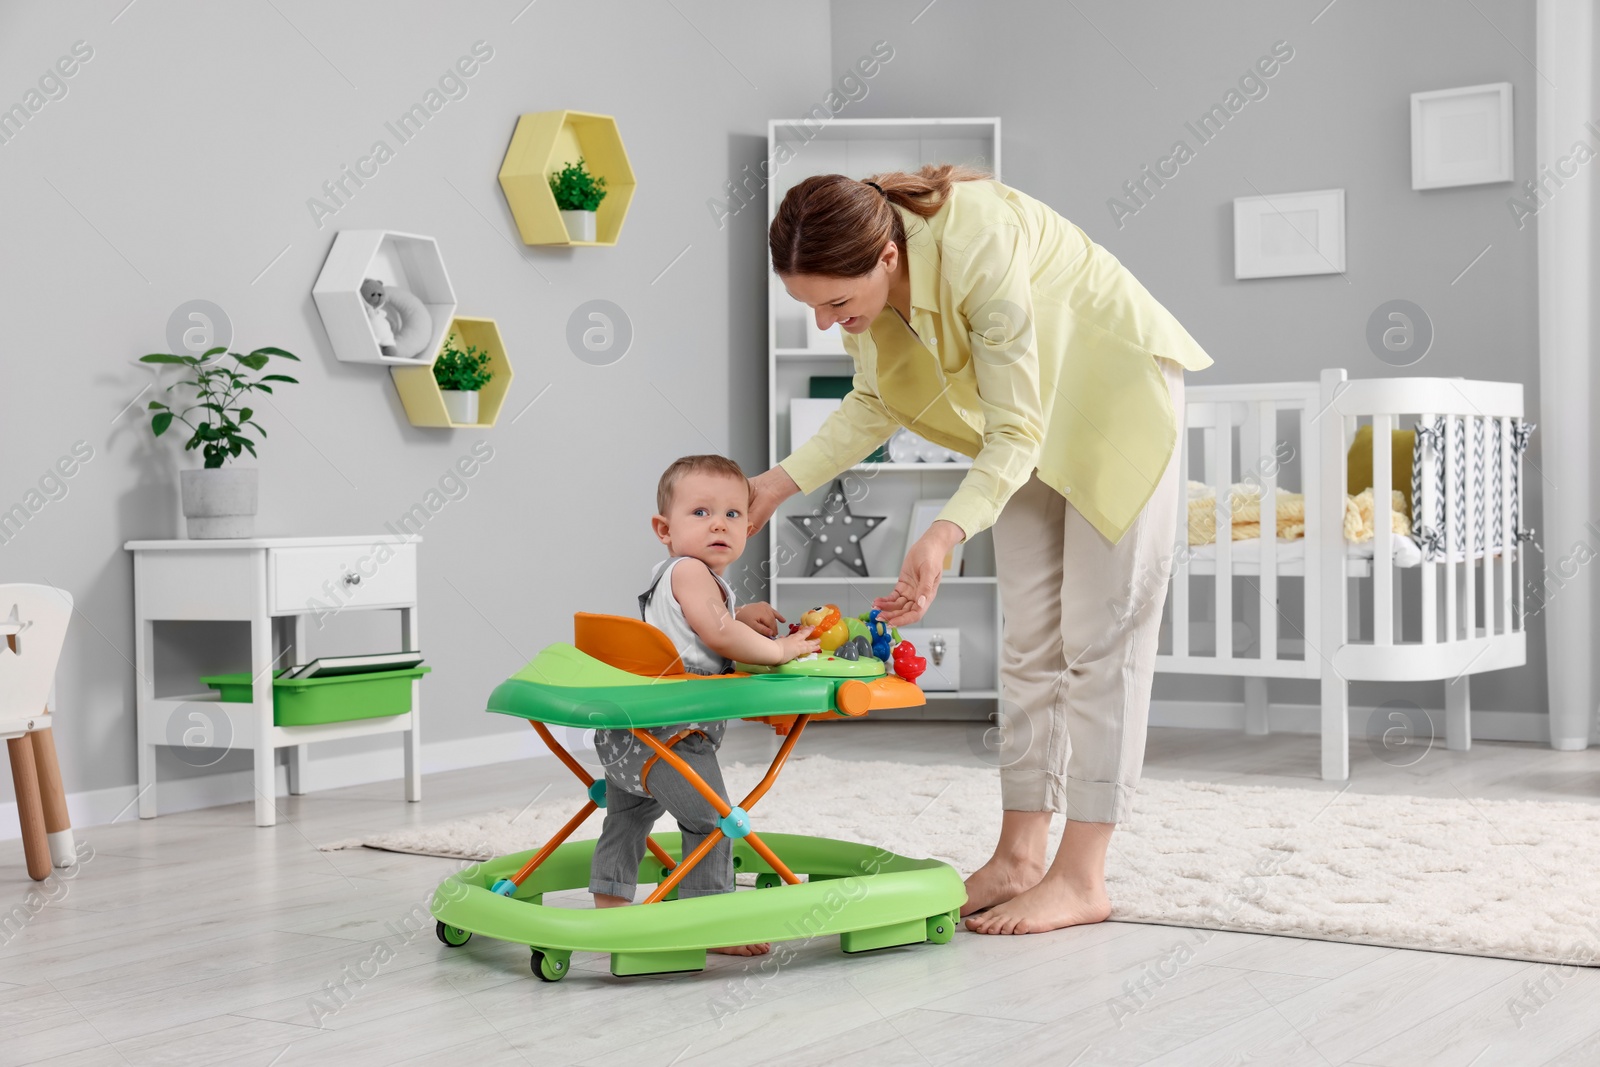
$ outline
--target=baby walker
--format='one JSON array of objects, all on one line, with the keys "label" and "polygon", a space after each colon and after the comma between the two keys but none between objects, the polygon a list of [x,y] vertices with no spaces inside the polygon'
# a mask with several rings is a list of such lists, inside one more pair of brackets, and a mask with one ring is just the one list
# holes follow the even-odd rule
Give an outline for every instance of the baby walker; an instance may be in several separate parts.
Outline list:
[{"label": "baby walker", "polygon": [[[574,644],[553,643],[491,694],[487,710],[526,719],[587,790],[588,801],[543,847],[474,864],[440,883],[430,904],[441,942],[456,948],[475,934],[530,946],[533,972],[547,982],[565,978],[573,951],[609,952],[614,976],[703,970],[708,947],[837,935],[844,953],[918,943],[951,941],[965,892],[959,873],[941,861],[903,857],[870,846],[823,838],[753,831],[749,811],[768,792],[811,718],[862,716],[875,709],[921,706],[925,697],[913,682],[889,673],[878,654],[859,654],[875,637],[886,652],[888,630],[873,618],[867,642],[836,656],[839,645],[776,668],[736,663],[737,673],[714,676],[686,674],[676,648],[659,628],[628,617],[576,613]],[[594,841],[564,842],[605,800],[605,779],[595,780],[552,734],[548,726],[627,729],[685,777],[722,816],[717,827],[692,854],[683,857],[677,832],[650,838],[638,881],[659,883],[640,906],[605,909],[545,907],[543,893],[587,887]],[[720,796],[647,729],[731,718],[764,722],[784,739],[764,778],[737,806]],[[756,874],[758,890],[677,900],[676,886],[723,835],[732,839],[734,870]]]}]

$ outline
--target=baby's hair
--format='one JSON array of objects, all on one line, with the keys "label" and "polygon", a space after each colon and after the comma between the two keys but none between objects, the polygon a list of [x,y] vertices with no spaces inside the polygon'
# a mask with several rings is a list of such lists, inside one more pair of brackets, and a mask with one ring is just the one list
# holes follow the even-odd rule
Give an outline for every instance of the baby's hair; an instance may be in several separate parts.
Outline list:
[{"label": "baby's hair", "polygon": [[683,476],[690,473],[699,472],[725,476],[741,481],[749,492],[749,481],[739,464],[731,459],[717,454],[701,454],[682,457],[673,462],[662,475],[658,485],[657,499],[659,515],[668,515],[677,482]]}]

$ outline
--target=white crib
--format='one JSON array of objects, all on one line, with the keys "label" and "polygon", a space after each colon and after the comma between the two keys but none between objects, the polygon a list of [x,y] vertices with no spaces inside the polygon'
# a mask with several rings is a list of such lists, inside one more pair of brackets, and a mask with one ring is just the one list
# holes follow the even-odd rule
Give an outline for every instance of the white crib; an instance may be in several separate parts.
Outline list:
[{"label": "white crib", "polygon": [[[1321,680],[1321,769],[1325,780],[1349,777],[1349,680],[1445,680],[1446,747],[1470,747],[1470,675],[1525,663],[1522,541],[1529,536],[1515,515],[1526,431],[1521,384],[1442,378],[1348,379],[1341,369],[1329,369],[1316,382],[1189,387],[1180,478],[1205,482],[1217,492],[1216,543],[1189,547],[1186,508],[1181,508],[1156,670],[1171,673],[1244,676],[1246,732],[1267,733],[1267,678]],[[1425,464],[1441,458],[1456,477],[1422,477],[1411,506],[1419,519],[1445,514],[1456,519],[1421,531],[1410,545],[1389,527],[1391,491],[1390,431],[1424,426]],[[1373,426],[1374,538],[1360,546],[1347,544],[1343,530],[1348,450],[1358,424]],[[1232,541],[1230,484],[1259,483],[1262,531],[1277,531],[1276,492],[1303,492],[1305,507],[1304,541],[1287,541],[1271,536]]]}]

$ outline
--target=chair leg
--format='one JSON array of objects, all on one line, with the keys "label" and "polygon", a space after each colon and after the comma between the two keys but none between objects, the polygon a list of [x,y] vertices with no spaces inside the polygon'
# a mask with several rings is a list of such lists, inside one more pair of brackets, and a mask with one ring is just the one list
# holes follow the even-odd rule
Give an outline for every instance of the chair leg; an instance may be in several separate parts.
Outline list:
[{"label": "chair leg", "polygon": [[39,785],[45,828],[52,860],[55,867],[70,867],[76,863],[75,841],[67,808],[65,792],[51,728],[29,732]]},{"label": "chair leg", "polygon": [[42,881],[52,872],[46,830],[32,746],[25,735],[7,739],[7,747],[15,790],[28,874],[33,880]]}]

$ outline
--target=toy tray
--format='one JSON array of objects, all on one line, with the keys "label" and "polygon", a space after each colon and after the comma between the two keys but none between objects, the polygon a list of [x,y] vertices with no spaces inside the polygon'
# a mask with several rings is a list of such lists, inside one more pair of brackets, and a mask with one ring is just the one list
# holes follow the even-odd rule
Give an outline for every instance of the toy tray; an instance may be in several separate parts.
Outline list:
[{"label": "toy tray", "polygon": [[692,675],[646,676],[616,668],[563,642],[547,646],[525,668],[493,690],[486,707],[489,711],[541,722],[580,728],[655,728],[693,722],[804,714],[826,714],[835,711],[841,686],[866,686],[870,709],[920,706],[925,700],[917,686],[879,670],[862,674],[857,663],[839,659],[814,661],[829,671],[745,673],[712,676]]}]

